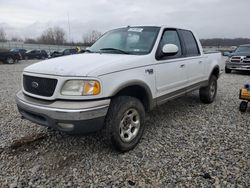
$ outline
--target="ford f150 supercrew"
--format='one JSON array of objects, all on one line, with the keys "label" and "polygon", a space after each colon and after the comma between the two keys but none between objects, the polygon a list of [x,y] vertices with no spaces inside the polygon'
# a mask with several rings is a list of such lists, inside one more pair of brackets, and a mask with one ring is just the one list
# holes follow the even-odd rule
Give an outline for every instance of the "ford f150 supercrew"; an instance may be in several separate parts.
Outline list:
[{"label": "ford f150 supercrew", "polygon": [[24,69],[22,79],[22,90],[16,94],[16,102],[21,115],[25,118],[35,123],[72,134],[77,133],[89,133],[101,130],[104,136],[104,140],[111,144],[121,151],[127,151],[135,147],[142,136],[145,126],[145,113],[166,102],[194,90],[199,89],[200,100],[204,103],[212,103],[216,97],[217,89],[217,79],[224,68],[221,64],[221,57],[220,53],[205,54],[197,37],[189,30],[163,26],[141,26],[137,27],[128,27],[112,30],[106,33],[83,54],[69,56],[46,60],[32,65]]}]

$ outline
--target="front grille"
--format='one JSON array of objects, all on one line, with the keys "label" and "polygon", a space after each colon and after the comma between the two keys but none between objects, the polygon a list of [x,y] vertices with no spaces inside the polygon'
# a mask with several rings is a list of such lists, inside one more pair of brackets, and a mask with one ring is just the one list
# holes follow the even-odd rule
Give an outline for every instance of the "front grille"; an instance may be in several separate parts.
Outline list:
[{"label": "front grille", "polygon": [[241,62],[241,57],[232,57],[231,60],[231,62],[237,63]]},{"label": "front grille", "polygon": [[233,63],[250,63],[250,57],[248,56],[233,56],[230,61]]},{"label": "front grille", "polygon": [[24,75],[23,78],[23,84],[24,90],[32,94],[48,97],[51,97],[54,93],[57,84],[57,80],[55,79],[46,78],[30,76]]}]

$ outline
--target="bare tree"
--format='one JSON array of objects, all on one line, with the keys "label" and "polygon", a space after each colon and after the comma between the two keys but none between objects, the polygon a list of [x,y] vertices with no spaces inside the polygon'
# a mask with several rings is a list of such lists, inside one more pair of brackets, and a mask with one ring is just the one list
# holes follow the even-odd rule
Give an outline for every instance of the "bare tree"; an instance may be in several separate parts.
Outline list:
[{"label": "bare tree", "polygon": [[25,38],[24,43],[28,43],[35,44],[38,42],[34,39],[30,38]]},{"label": "bare tree", "polygon": [[14,36],[14,37],[11,38],[11,41],[16,42],[23,42],[23,39],[19,37]]},{"label": "bare tree", "polygon": [[54,35],[55,43],[58,44],[62,44],[66,42],[65,35],[65,34],[64,30],[59,27],[55,27],[54,30]]},{"label": "bare tree", "polygon": [[4,42],[7,41],[6,36],[6,34],[3,28],[0,28],[0,42]]},{"label": "bare tree", "polygon": [[96,30],[92,30],[94,31],[91,31],[86,35],[83,36],[83,43],[88,46],[91,45],[98,39],[102,36],[102,33]]},{"label": "bare tree", "polygon": [[66,42],[65,37],[65,33],[63,29],[59,27],[55,27],[53,28],[49,28],[43,32],[43,34],[39,37],[37,41],[40,43],[47,44],[57,44],[55,45],[64,44]]},{"label": "bare tree", "polygon": [[237,38],[233,39],[221,38],[213,38],[211,39],[201,39],[201,42],[203,46],[236,46],[244,44],[248,44],[250,43],[250,39],[248,38]]},{"label": "bare tree", "polygon": [[52,28],[49,28],[43,32],[41,36],[37,39],[39,43],[50,44],[54,44],[54,39],[53,32]]}]

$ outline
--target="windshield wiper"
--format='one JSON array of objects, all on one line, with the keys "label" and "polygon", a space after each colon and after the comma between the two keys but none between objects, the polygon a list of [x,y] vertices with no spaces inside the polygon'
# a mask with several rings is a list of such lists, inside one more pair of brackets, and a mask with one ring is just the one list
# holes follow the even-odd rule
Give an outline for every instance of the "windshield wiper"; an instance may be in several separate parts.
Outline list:
[{"label": "windshield wiper", "polygon": [[115,51],[125,54],[130,54],[130,53],[119,49],[113,48],[103,48],[99,50],[106,50]]}]

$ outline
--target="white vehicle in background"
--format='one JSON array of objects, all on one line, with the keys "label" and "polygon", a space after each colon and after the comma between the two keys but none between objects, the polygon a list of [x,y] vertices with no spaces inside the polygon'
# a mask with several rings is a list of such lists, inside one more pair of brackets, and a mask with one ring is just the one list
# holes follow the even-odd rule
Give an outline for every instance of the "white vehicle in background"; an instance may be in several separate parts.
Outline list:
[{"label": "white vehicle in background", "polygon": [[212,103],[216,97],[217,89],[217,79],[224,68],[221,64],[221,53],[204,54],[200,42],[191,31],[187,30],[164,26],[159,27],[151,26],[142,26],[138,27],[128,27],[116,29],[106,33],[91,47],[83,54],[69,56],[46,60],[32,65],[24,69],[22,90],[15,95],[18,108],[23,117],[35,123],[69,133],[88,133],[102,130],[106,140],[110,141],[119,151],[127,151],[134,148],[141,139],[145,126],[145,112],[170,100],[185,94],[191,91],[199,89],[200,100],[205,103]]}]

